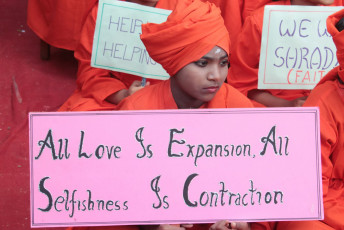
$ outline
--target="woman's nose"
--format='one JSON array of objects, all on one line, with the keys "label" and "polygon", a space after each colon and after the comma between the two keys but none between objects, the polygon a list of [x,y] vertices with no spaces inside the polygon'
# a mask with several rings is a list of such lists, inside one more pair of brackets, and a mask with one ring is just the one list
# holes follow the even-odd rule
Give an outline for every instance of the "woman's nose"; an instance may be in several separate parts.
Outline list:
[{"label": "woman's nose", "polygon": [[221,76],[221,72],[219,67],[217,66],[212,67],[209,71],[208,76],[208,80],[216,81],[220,80]]}]

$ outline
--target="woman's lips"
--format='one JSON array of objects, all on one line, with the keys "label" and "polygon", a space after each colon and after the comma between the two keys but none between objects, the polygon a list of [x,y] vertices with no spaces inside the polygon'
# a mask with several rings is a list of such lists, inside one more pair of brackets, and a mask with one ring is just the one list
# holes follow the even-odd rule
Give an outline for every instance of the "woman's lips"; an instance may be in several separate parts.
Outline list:
[{"label": "woman's lips", "polygon": [[212,86],[210,87],[204,88],[205,91],[209,93],[214,93],[220,88],[217,86]]}]

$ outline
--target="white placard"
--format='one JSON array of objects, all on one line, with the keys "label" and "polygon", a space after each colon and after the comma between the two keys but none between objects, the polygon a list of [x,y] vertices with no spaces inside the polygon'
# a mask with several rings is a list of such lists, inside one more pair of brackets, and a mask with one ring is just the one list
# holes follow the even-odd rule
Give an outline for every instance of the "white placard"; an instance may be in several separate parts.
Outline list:
[{"label": "white placard", "polygon": [[148,22],[157,23],[162,23],[166,20],[171,11],[122,1],[104,0],[99,1],[98,15],[97,19],[92,52],[91,66],[141,76],[147,78],[165,80],[169,78],[169,76],[162,66],[154,61],[149,55],[144,45],[140,39],[141,29],[141,25]]},{"label": "white placard", "polygon": [[318,82],[323,77],[338,64],[336,56],[336,48],[331,37],[326,28],[326,21],[327,17],[337,11],[343,9],[343,7],[308,6],[265,6],[264,21],[261,46],[261,51],[259,67],[258,88],[261,89],[313,89]]}]

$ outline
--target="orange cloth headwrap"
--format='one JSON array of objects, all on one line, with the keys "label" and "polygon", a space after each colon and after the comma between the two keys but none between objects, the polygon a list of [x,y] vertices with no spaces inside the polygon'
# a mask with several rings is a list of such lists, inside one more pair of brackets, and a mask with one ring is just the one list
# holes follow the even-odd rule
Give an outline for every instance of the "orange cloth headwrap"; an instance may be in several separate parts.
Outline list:
[{"label": "orange cloth headwrap", "polygon": [[229,55],[230,43],[229,36],[223,21],[220,10],[213,4],[208,2],[202,2],[199,0],[184,0],[178,2],[177,6],[164,23],[160,24],[148,23],[142,25],[142,31],[141,38],[150,56],[157,62],[161,64],[170,76],[174,76],[179,70],[188,64],[199,59],[209,52],[214,46],[218,46],[225,50]]},{"label": "orange cloth headwrap", "polygon": [[328,31],[331,35],[337,49],[337,58],[339,65],[340,66],[330,71],[318,84],[321,84],[329,80],[333,80],[337,78],[337,73],[343,82],[344,80],[344,31],[343,29],[340,33],[336,27],[336,25],[343,16],[344,18],[344,10],[341,10],[329,16],[328,17],[326,22]]}]

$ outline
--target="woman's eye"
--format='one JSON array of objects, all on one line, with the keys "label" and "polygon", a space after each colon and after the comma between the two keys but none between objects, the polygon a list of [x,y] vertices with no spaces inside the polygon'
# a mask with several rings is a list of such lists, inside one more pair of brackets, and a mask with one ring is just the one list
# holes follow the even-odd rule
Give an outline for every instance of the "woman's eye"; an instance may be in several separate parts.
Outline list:
[{"label": "woman's eye", "polygon": [[195,62],[195,64],[201,67],[204,67],[209,63],[205,60],[199,60]]},{"label": "woman's eye", "polygon": [[228,66],[229,65],[229,61],[227,59],[222,61],[221,61],[220,65],[221,63],[221,66]]}]

